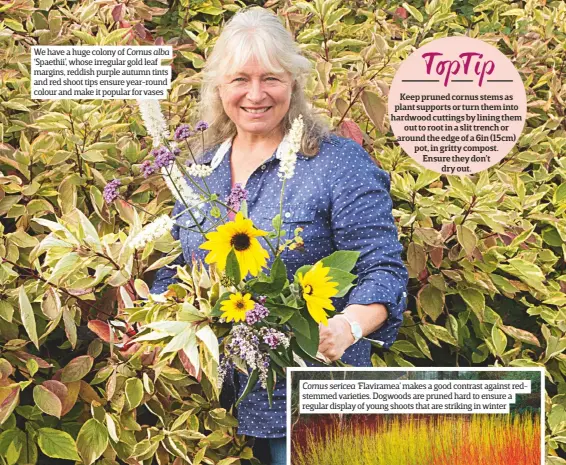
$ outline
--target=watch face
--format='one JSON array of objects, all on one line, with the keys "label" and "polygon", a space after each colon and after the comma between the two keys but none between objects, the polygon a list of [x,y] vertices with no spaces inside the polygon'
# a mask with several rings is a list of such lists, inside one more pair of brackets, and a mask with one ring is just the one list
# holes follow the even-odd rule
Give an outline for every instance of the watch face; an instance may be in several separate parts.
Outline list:
[{"label": "watch face", "polygon": [[362,331],[360,326],[358,323],[354,323],[350,326],[352,326],[352,333],[354,336],[356,340],[358,340],[362,338]]}]

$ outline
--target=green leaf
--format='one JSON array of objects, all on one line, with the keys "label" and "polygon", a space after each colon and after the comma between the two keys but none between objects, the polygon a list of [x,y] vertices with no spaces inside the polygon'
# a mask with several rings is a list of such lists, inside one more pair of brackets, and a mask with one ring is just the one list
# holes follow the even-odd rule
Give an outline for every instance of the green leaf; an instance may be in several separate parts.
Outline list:
[{"label": "green leaf", "polygon": [[36,385],[33,390],[33,398],[35,403],[39,409],[48,415],[54,416],[60,419],[62,411],[62,404],[60,398],[52,392],[45,387],[40,385]]},{"label": "green leaf", "polygon": [[368,116],[380,133],[385,133],[385,116],[387,111],[387,107],[384,101],[377,93],[366,90],[362,92],[361,98],[364,109]]},{"label": "green leaf", "polygon": [[566,200],[566,183],[562,183],[555,191],[553,197],[553,205],[557,205],[561,203],[565,200]]},{"label": "green leaf", "polygon": [[480,291],[473,289],[469,288],[460,290],[460,295],[466,303],[469,308],[475,313],[479,321],[484,322],[485,301],[485,296]]},{"label": "green leaf", "polygon": [[505,351],[507,344],[507,338],[504,332],[494,325],[491,332],[491,338],[497,355],[501,356]]},{"label": "green leaf", "polygon": [[31,304],[23,286],[20,286],[19,291],[19,301],[22,323],[31,341],[33,342],[37,349],[39,349],[39,345],[36,326],[35,316]]},{"label": "green leaf", "polygon": [[129,378],[126,382],[125,386],[125,390],[126,398],[128,402],[129,406],[128,410],[132,410],[140,405],[142,401],[144,393],[143,392],[143,385],[142,381],[138,378]]},{"label": "green leaf", "polygon": [[50,286],[45,293],[43,297],[41,308],[43,313],[51,320],[56,320],[59,316],[61,312],[61,301],[59,295],[55,289]]},{"label": "green leaf", "polygon": [[2,301],[0,301],[0,318],[10,323],[12,322],[13,315],[14,313],[14,309],[12,305],[6,300]]},{"label": "green leaf", "polygon": [[304,335],[300,332],[296,332],[295,335],[296,340],[300,348],[308,355],[312,357],[315,357],[318,351],[319,341],[319,325],[311,318],[307,319],[309,326],[309,335]]},{"label": "green leaf", "polygon": [[293,330],[300,333],[304,336],[309,337],[310,335],[310,329],[309,325],[308,320],[301,315],[297,310],[288,320],[288,322],[291,326]]},{"label": "green leaf", "polygon": [[240,403],[251,391],[257,382],[259,378],[259,373],[258,369],[254,369],[250,375],[244,390],[242,394],[238,399],[235,404],[236,408]]},{"label": "green leaf", "polygon": [[69,362],[65,367],[62,372],[61,379],[62,382],[66,383],[80,380],[89,373],[93,365],[94,359],[88,355],[77,357]]},{"label": "green leaf", "polygon": [[283,261],[279,255],[273,262],[272,269],[271,267],[270,277],[274,285],[274,291],[277,295],[281,292],[284,286],[287,279],[287,274],[286,267]]},{"label": "green leaf", "polygon": [[175,336],[171,340],[164,348],[161,353],[163,355],[170,352],[176,352],[186,346],[192,343],[195,343],[195,334],[192,328],[188,326],[186,330]]},{"label": "green leaf", "polygon": [[240,266],[237,259],[234,248],[232,248],[227,257],[226,264],[226,276],[231,279],[233,283],[238,283],[241,281],[241,277]]},{"label": "green leaf", "polygon": [[471,256],[477,245],[477,237],[475,233],[471,229],[464,225],[458,225],[457,228],[457,237],[458,241],[462,246],[466,252],[467,256]]},{"label": "green leaf", "polygon": [[341,250],[333,253],[327,257],[322,260],[323,265],[329,267],[341,270],[346,272],[350,272],[354,267],[359,257],[360,252],[354,251]]},{"label": "green leaf", "polygon": [[529,332],[515,327],[502,325],[501,328],[505,333],[515,339],[525,343],[534,345],[540,348],[540,343],[538,339],[537,339],[535,335]]},{"label": "green leaf", "polygon": [[39,367],[38,363],[35,359],[31,358],[26,361],[26,366],[29,372],[30,376],[32,376],[32,377],[36,374]]},{"label": "green leaf", "polygon": [[280,256],[277,256],[274,261],[271,270],[270,276],[265,281],[265,277],[261,280],[255,280],[251,285],[251,290],[257,294],[269,296],[276,296],[280,294],[284,287],[287,280],[287,275],[286,266]]},{"label": "green leaf", "polygon": [[101,151],[95,150],[90,150],[80,154],[81,158],[90,163],[104,162],[107,160],[106,159]]},{"label": "green leaf", "polygon": [[527,284],[532,287],[537,288],[543,287],[543,283],[545,279],[545,275],[544,275],[539,267],[535,264],[519,258],[514,258],[509,260],[509,263],[514,270],[513,274],[518,277]]},{"label": "green leaf", "polygon": [[108,432],[111,439],[116,442],[119,442],[120,438],[119,430],[117,427],[116,422],[111,414],[107,413],[106,412],[105,416]]},{"label": "green leaf", "polygon": [[426,336],[433,342],[437,339],[448,343],[454,346],[458,347],[458,342],[450,332],[445,328],[441,326],[429,324],[427,325],[421,325],[421,329]]},{"label": "green leaf", "polygon": [[441,315],[444,308],[445,299],[444,292],[433,286],[426,284],[419,292],[417,296],[417,304],[421,311],[430,316],[434,322]]},{"label": "green leaf", "polygon": [[68,460],[79,460],[77,449],[74,439],[66,432],[50,428],[40,428],[38,431],[38,443],[42,452],[49,457]]},{"label": "green leaf", "polygon": [[429,348],[428,345],[425,340],[419,333],[415,332],[414,334],[416,343],[418,347],[425,356],[431,360],[432,360],[432,356]]},{"label": "green leaf", "polygon": [[82,426],[79,432],[76,443],[77,445],[78,452],[85,465],[90,465],[102,455],[108,444],[108,434],[106,429],[102,423],[92,417]]},{"label": "green leaf", "polygon": [[331,268],[329,272],[328,276],[331,277],[331,282],[335,282],[339,285],[337,287],[338,293],[333,297],[336,298],[343,297],[347,293],[351,287],[353,287],[351,283],[356,279],[356,275],[336,268]]},{"label": "green leaf", "polygon": [[420,350],[416,347],[410,341],[404,340],[399,340],[394,342],[390,348],[390,350],[397,351],[407,355],[411,357],[420,358],[424,358],[424,357]]},{"label": "green leaf", "polygon": [[25,33],[26,31],[20,22],[10,18],[5,18],[3,21],[6,27],[18,32],[22,32]]},{"label": "green leaf", "polygon": [[23,431],[15,428],[11,428],[6,430],[0,434],[0,457],[4,457],[7,465],[12,465],[16,463],[20,457],[23,448],[26,442],[27,436]]},{"label": "green leaf", "polygon": [[406,2],[405,3],[404,1],[403,6],[418,22],[422,23],[424,19],[422,13],[416,8],[415,7],[410,5]]},{"label": "green leaf", "polygon": [[208,326],[202,326],[196,333],[196,337],[201,340],[212,356],[216,363],[219,363],[219,347],[218,340],[212,329]]}]

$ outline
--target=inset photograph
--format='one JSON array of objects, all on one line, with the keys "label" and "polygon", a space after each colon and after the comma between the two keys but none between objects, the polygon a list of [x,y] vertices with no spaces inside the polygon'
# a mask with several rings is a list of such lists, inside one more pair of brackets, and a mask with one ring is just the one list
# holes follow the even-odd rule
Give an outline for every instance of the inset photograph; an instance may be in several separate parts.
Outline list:
[{"label": "inset photograph", "polygon": [[290,465],[440,465],[455,464],[478,465],[541,465],[543,448],[542,421],[544,414],[542,391],[544,372],[538,369],[439,369],[352,369],[292,369],[288,379],[290,386],[288,413],[290,437]]}]

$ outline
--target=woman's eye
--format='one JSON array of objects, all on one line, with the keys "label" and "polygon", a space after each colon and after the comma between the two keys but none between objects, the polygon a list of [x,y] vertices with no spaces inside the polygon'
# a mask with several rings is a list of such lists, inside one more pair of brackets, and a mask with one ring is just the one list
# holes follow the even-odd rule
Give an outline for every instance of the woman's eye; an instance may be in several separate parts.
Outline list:
[{"label": "woman's eye", "polygon": [[231,82],[243,82],[245,79],[242,77],[238,77],[232,80],[234,81]]},{"label": "woman's eye", "polygon": [[265,79],[270,80],[279,81],[279,79],[275,77],[268,77]]}]

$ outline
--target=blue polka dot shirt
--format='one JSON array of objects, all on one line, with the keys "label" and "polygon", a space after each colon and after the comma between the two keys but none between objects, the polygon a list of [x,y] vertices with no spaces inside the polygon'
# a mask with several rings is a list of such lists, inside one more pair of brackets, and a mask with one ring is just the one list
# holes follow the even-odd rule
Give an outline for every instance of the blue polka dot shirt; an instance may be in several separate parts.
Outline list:
[{"label": "blue polka dot shirt", "polygon": [[[387,349],[394,341],[401,323],[406,300],[407,272],[401,258],[401,247],[392,215],[392,203],[389,193],[389,176],[375,165],[366,151],[357,143],[349,139],[331,135],[321,143],[319,153],[312,158],[298,154],[294,176],[286,183],[283,212],[283,229],[287,231],[287,237],[292,237],[295,228],[301,226],[305,250],[286,250],[283,255],[290,281],[299,266],[313,263],[337,250],[353,250],[361,252],[353,272],[358,276],[357,285],[345,296],[333,301],[335,307],[339,312],[349,304],[363,304],[382,303],[388,308],[388,318],[382,327],[366,337],[382,342]],[[266,391],[258,384],[239,406],[238,415],[239,424],[238,433],[263,438],[276,438],[286,436],[285,380],[277,380],[271,409]],[[250,176],[245,187],[248,191],[248,214],[258,228],[272,231],[271,220],[279,211],[281,181],[278,176],[279,161],[275,153]],[[192,256],[203,261],[207,251],[197,248],[204,241],[201,235],[176,226],[172,231],[173,237],[180,240],[183,252],[171,265],[158,270],[151,290],[153,294],[164,292],[175,280],[175,265],[191,262]],[[206,181],[211,191],[218,194],[220,199],[226,199],[231,190],[231,152],[229,151]],[[370,342],[362,339],[347,349],[341,360],[353,366],[370,366]],[[175,220],[182,225],[194,226],[194,222],[188,213]],[[205,230],[211,228],[210,219],[200,217],[201,225]],[[202,162],[211,163],[215,150],[205,154]],[[174,216],[185,208],[178,201],[172,211]],[[246,384],[246,377],[240,374],[240,395]]]}]

